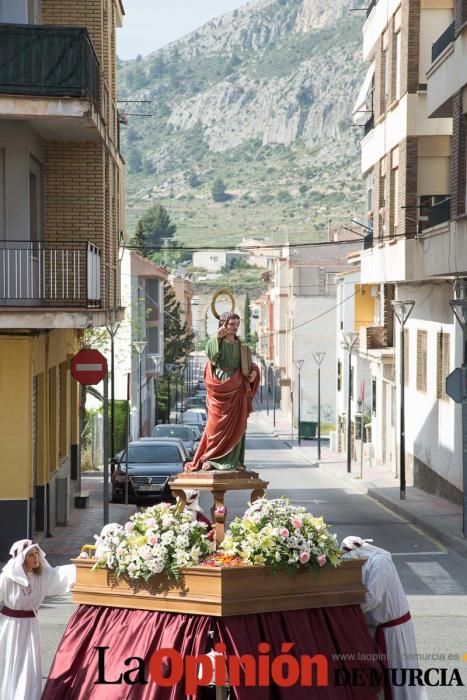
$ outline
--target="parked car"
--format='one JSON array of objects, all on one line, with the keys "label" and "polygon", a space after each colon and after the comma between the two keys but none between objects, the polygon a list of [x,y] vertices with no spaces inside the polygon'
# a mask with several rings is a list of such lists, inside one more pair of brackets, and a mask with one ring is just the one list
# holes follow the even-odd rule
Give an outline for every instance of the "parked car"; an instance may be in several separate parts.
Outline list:
[{"label": "parked car", "polygon": [[184,403],[184,410],[190,410],[196,408],[201,408],[206,409],[206,397],[200,396],[192,396],[194,397],[187,398]]},{"label": "parked car", "polygon": [[177,423],[182,424],[193,424],[201,426],[204,428],[207,422],[207,414],[205,410],[201,409],[191,409],[179,414]]},{"label": "parked car", "polygon": [[199,441],[199,436],[197,431],[189,425],[188,426],[177,424],[158,424],[154,429],[152,434],[153,438],[159,438],[163,439],[168,438],[177,438],[181,440],[190,458],[194,453]]},{"label": "parked car", "polygon": [[[171,492],[168,484],[170,477],[182,472],[188,456],[179,440],[172,440],[153,439],[147,440],[141,439],[130,443],[128,449],[128,481],[129,497],[133,500],[138,500],[146,497],[157,498],[161,500],[171,500]],[[119,503],[124,499],[125,491],[126,467],[126,450],[124,450],[119,459],[114,461],[116,467],[111,477],[112,487],[112,500]]]}]

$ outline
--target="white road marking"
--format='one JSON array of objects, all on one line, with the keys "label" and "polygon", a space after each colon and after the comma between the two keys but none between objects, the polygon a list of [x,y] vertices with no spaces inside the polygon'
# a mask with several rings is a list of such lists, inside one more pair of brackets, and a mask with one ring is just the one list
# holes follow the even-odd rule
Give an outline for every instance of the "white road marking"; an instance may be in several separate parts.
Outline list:
[{"label": "white road marking", "polygon": [[437,562],[407,562],[408,567],[435,593],[439,595],[452,594],[450,595],[461,594],[465,594],[465,589],[454,580],[446,570]]},{"label": "white road marking", "polygon": [[414,551],[410,552],[391,552],[392,557],[397,556],[414,556],[443,555],[447,555],[448,551],[419,551],[417,552]]}]

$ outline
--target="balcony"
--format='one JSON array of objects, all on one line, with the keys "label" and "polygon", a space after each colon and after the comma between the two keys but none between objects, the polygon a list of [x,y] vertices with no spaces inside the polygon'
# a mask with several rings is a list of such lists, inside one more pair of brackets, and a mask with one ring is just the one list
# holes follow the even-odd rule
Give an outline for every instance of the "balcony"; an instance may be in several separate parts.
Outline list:
[{"label": "balcony", "polygon": [[432,52],[432,64],[427,72],[427,109],[429,117],[452,117],[452,99],[454,95],[463,90],[467,82],[466,66],[467,62],[467,32],[465,28],[456,38],[454,32],[454,23],[451,23],[435,43]]},{"label": "balcony", "polygon": [[370,350],[381,349],[387,348],[389,346],[388,339],[388,329],[384,326],[367,326],[359,329],[359,348],[360,352],[366,352]]},{"label": "balcony", "polygon": [[450,217],[450,209],[451,199],[452,198],[448,197],[428,209],[428,228],[434,227],[449,221]]},{"label": "balcony", "polygon": [[26,118],[45,139],[62,140],[98,140],[97,124],[100,107],[101,82],[99,64],[86,28],[76,27],[0,24],[0,118]]},{"label": "balcony", "polygon": [[453,20],[452,22],[432,46],[432,62],[433,64],[436,60],[449,45],[454,41],[455,35],[455,21]]},{"label": "balcony", "polygon": [[371,0],[371,2],[370,2],[366,12],[366,17],[369,17],[373,9],[377,3],[377,0]]},{"label": "balcony", "polygon": [[361,252],[361,284],[393,283],[398,282],[410,282],[424,279],[423,253],[419,241],[412,238],[387,238],[383,239],[374,239],[372,248]]},{"label": "balcony", "polygon": [[33,307],[37,309],[64,308],[99,308],[101,304],[100,283],[101,265],[100,250],[90,242],[79,246],[63,242],[59,243],[20,241],[1,241],[0,246],[0,305],[3,314],[5,307]]}]

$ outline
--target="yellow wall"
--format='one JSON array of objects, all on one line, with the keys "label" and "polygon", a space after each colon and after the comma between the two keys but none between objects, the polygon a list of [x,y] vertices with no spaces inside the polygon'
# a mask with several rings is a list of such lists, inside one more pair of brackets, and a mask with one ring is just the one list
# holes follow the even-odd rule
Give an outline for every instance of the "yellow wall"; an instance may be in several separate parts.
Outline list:
[{"label": "yellow wall", "polygon": [[[78,394],[69,370],[69,359],[78,349],[78,339],[75,330],[57,330],[40,335],[23,337],[16,336],[0,336],[0,450],[1,460],[0,499],[23,499],[32,497],[32,469],[33,465],[32,444],[32,389],[33,377],[37,375],[37,484],[42,485],[48,482],[51,473],[60,467],[60,457],[69,456],[71,438],[77,439]],[[60,435],[57,429],[57,413],[60,409]],[[58,375],[62,377],[61,390],[58,393]]]},{"label": "yellow wall", "polygon": [[0,453],[1,465],[0,498],[23,499],[30,496],[32,476],[32,439],[32,408],[31,343],[30,339],[0,337]]},{"label": "yellow wall", "polygon": [[355,287],[355,330],[359,330],[361,327],[373,325],[375,320],[375,303],[376,299],[372,295],[372,286],[356,284]]}]

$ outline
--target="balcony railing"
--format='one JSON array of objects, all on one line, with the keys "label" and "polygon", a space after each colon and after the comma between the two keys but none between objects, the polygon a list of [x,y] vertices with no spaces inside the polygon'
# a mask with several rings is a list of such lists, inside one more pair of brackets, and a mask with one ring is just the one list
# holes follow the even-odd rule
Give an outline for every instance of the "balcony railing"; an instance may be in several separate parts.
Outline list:
[{"label": "balcony railing", "polygon": [[0,241],[0,306],[79,307],[96,308],[101,306],[100,281],[100,250],[90,243],[72,247],[65,243],[18,241]]},{"label": "balcony railing", "polygon": [[454,41],[455,37],[455,21],[453,20],[452,22],[432,46],[432,63],[436,60],[447,47]]},{"label": "balcony railing", "polygon": [[366,14],[367,18],[370,15],[373,9],[377,3],[377,0],[371,0],[367,9]]},{"label": "balcony railing", "polygon": [[428,209],[428,228],[439,225],[446,222],[451,218],[450,213],[450,207],[451,199],[452,198],[448,197]]},{"label": "balcony railing", "polygon": [[0,94],[63,97],[88,97],[98,107],[100,99],[100,81],[99,64],[87,30],[80,27],[70,27],[0,24]]}]

